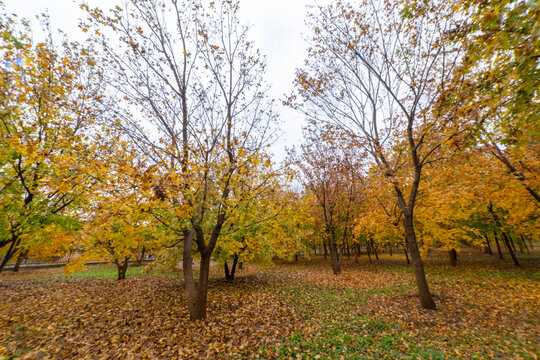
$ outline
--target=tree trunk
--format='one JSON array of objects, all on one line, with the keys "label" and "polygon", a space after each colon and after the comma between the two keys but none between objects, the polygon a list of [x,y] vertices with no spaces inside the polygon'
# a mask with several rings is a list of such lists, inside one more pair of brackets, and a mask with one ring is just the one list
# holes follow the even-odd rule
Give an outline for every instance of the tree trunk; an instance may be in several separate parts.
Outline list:
[{"label": "tree trunk", "polygon": [[514,265],[519,266],[521,266],[520,265],[510,243],[509,239],[506,233],[502,228],[501,231],[502,235],[507,247],[508,247],[509,251],[514,263]]},{"label": "tree trunk", "polygon": [[518,170],[510,161],[501,150],[496,143],[492,143],[493,150],[492,154],[507,166],[507,167],[516,178],[523,183],[525,188],[538,203],[540,203],[540,195],[534,190],[529,186],[527,178],[524,173]]},{"label": "tree trunk", "polygon": [[235,276],[235,273],[238,262],[239,256],[236,254],[234,254],[233,257],[233,261],[231,270],[229,273],[229,269],[227,261],[225,261],[225,274],[226,280],[231,281],[233,281]]},{"label": "tree trunk", "polygon": [[514,263],[516,266],[520,266],[520,265],[516,257],[513,249],[509,239],[496,213],[494,212],[492,203],[490,201],[488,208],[496,224],[499,228],[500,230],[506,245],[512,258]]},{"label": "tree trunk", "polygon": [[331,251],[331,258],[332,268],[335,275],[339,275],[341,271],[341,268],[339,258],[339,254],[337,253],[337,249],[333,251]]},{"label": "tree trunk", "polygon": [[17,250],[17,247],[20,241],[19,237],[17,235],[13,234],[10,242],[10,246],[1,263],[0,264],[0,272],[3,272],[2,271],[9,260],[10,260]]},{"label": "tree trunk", "polygon": [[509,239],[510,243],[510,245],[511,245],[514,252],[514,253],[517,252],[516,246],[514,241],[512,237],[508,234],[507,235]]},{"label": "tree trunk", "polygon": [[373,239],[371,236],[370,240],[371,248],[375,255],[377,261],[378,260],[379,260],[378,254],[377,250],[373,241]]},{"label": "tree trunk", "polygon": [[413,215],[404,211],[403,218],[403,223],[405,227],[407,246],[410,253],[420,299],[421,304],[424,309],[435,309],[436,307],[435,303],[429,291],[429,289],[425,275],[423,263],[419,251],[413,224]]},{"label": "tree trunk", "polygon": [[326,243],[323,239],[323,245],[324,255],[324,259],[327,259],[327,252],[328,254]]},{"label": "tree trunk", "polygon": [[388,244],[389,248],[389,253],[391,257],[393,255],[392,244],[391,243]]},{"label": "tree trunk", "polygon": [[335,275],[336,275],[340,274],[341,270],[340,257],[338,251],[338,247],[336,242],[334,228],[332,227],[331,226],[329,230],[328,228],[329,238],[328,240],[329,244],[330,252],[332,268]]},{"label": "tree trunk", "polygon": [[[188,312],[192,321],[206,318],[207,293],[208,285],[210,259],[210,255],[201,251],[201,258],[199,272],[199,280],[196,285],[193,274],[191,250],[188,257],[186,246],[184,252],[184,273],[187,301],[188,299]],[[185,244],[187,240],[188,247],[192,247],[193,235],[192,233],[191,236],[186,237]]]},{"label": "tree trunk", "polygon": [[231,271],[231,280],[234,280],[236,268],[238,263],[239,257],[236,253],[233,257],[233,263]]},{"label": "tree trunk", "polygon": [[488,236],[485,233],[484,236],[486,243],[486,253],[490,254],[488,255],[493,255],[493,254],[489,240]]},{"label": "tree trunk", "polygon": [[125,279],[126,271],[127,271],[129,258],[124,258],[124,260],[122,263],[119,259],[115,259],[115,263],[117,267],[118,271],[118,280],[122,280]]},{"label": "tree trunk", "polygon": [[199,273],[200,273],[199,280],[196,290],[197,290],[196,301],[196,309],[195,316],[192,320],[198,319],[202,319],[206,318],[207,302],[207,294],[209,274],[210,258],[210,254],[203,253],[201,256],[200,268]]},{"label": "tree trunk", "polygon": [[521,241],[527,253],[530,253],[530,250],[522,234],[520,234]]},{"label": "tree trunk", "polygon": [[408,254],[407,248],[405,244],[404,248],[404,252],[406,256],[406,260],[408,265],[410,265],[410,260]]},{"label": "tree trunk", "polygon": [[145,250],[145,246],[143,246],[141,252],[140,256],[137,260],[138,265],[139,263],[140,265],[142,261],[143,261],[146,249]]},{"label": "tree trunk", "polygon": [[13,270],[13,272],[18,272],[19,270],[19,268],[23,261],[25,261],[27,257],[28,251],[21,251],[18,256],[14,267]]},{"label": "tree trunk", "polygon": [[192,256],[194,231],[184,230],[184,242],[183,259],[182,263],[185,283],[185,290],[186,294],[188,311],[191,319],[192,320],[200,319],[199,315],[197,311],[197,294],[195,281],[193,271],[193,261]]},{"label": "tree trunk", "polygon": [[451,266],[455,267],[457,264],[457,253],[455,249],[451,249],[449,252],[450,264]]},{"label": "tree trunk", "polygon": [[496,245],[498,252],[499,257],[502,261],[504,259],[503,256],[501,248],[497,234],[494,231],[494,236],[496,244]]}]

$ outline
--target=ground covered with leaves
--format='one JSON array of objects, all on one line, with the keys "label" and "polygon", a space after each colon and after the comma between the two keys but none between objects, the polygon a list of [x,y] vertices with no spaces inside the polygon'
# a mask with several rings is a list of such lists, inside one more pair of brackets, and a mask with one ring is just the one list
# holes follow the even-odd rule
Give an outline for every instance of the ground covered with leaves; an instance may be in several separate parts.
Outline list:
[{"label": "ground covered with leaves", "polygon": [[221,280],[220,268],[213,269],[207,321],[189,322],[179,274],[163,277],[144,275],[136,268],[130,271],[128,279],[121,281],[114,280],[114,268],[97,268],[71,276],[64,276],[59,269],[22,271],[18,274],[4,273],[0,275],[0,354],[3,358],[40,359],[248,359],[380,359],[447,359],[496,358],[537,359],[540,355],[540,289],[537,258],[525,259],[524,269],[515,269],[499,262],[463,262],[455,269],[435,260],[427,265],[428,278],[438,306],[437,310],[422,310],[415,295],[414,275],[401,258],[387,256],[372,264],[363,258],[359,263],[349,262],[340,276],[334,276],[328,264],[321,259],[264,267],[252,265],[244,268],[233,283]]}]

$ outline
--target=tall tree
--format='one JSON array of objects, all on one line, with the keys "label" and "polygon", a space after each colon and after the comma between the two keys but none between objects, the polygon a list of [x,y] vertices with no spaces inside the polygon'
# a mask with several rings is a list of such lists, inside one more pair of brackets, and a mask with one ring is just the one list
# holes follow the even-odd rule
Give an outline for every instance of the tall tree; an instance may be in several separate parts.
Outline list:
[{"label": "tall tree", "polygon": [[505,167],[536,201],[540,204],[540,164],[538,158],[540,139],[538,90],[540,86],[540,66],[538,60],[540,53],[540,34],[538,29],[540,18],[540,9],[536,1],[503,0],[499,1],[455,0],[453,4],[458,21],[448,33],[449,40],[464,45],[466,50],[463,63],[456,70],[452,80],[440,100],[443,105],[456,116],[469,121],[475,130],[470,137],[473,143],[483,146],[484,151],[499,160]]},{"label": "tall tree", "polygon": [[[434,111],[434,104],[440,93],[444,91],[447,82],[459,59],[459,48],[446,44],[445,33],[453,27],[452,8],[442,2],[376,2],[364,1],[352,4],[337,1],[326,7],[315,7],[308,19],[313,35],[305,67],[299,70],[296,83],[302,102],[297,106],[315,121],[334,123],[354,133],[371,157],[378,170],[393,190],[401,213],[422,306],[426,308],[436,308],[429,290],[414,228],[414,211],[423,168],[429,162],[434,160],[433,154],[456,130],[451,117],[444,117]],[[294,96],[289,102],[295,103]]]},{"label": "tall tree", "polygon": [[[237,202],[247,201],[254,193],[247,193],[242,196],[233,196],[234,189],[241,186],[244,177],[255,167],[273,136],[273,124],[277,120],[271,109],[273,103],[266,98],[266,86],[262,80],[265,64],[259,52],[247,38],[247,29],[237,19],[238,3],[229,1],[212,2],[205,8],[196,0],[180,1],[151,0],[143,2],[132,0],[125,3],[124,8],[117,7],[108,15],[97,9],[88,9],[91,24],[83,28],[88,31],[93,25],[94,41],[104,49],[106,70],[110,77],[112,93],[118,96],[108,103],[108,108],[127,135],[131,136],[153,164],[144,173],[161,204],[152,211],[155,217],[177,235],[183,246],[183,268],[188,309],[192,320],[205,318],[210,259],[225,224],[233,212],[240,208]],[[193,252],[200,254],[199,276],[197,282],[193,269]],[[266,184],[273,171],[257,178],[260,184]],[[106,35],[115,36],[119,43],[111,43]],[[258,187],[249,187],[256,193]]]},{"label": "tall tree", "polygon": [[32,42],[30,26],[27,22],[2,14],[0,18],[0,46],[2,54],[0,92],[0,245],[4,255],[0,269],[22,248],[27,248],[25,242],[42,238],[50,231],[44,231],[44,227],[54,224],[67,228],[74,225],[73,218],[69,212],[86,194],[91,181],[84,168],[92,162],[91,144],[85,139],[91,134],[97,114],[95,104],[99,97],[100,76],[90,71],[93,61],[87,50],[78,45],[63,40],[59,46],[55,41],[47,18],[43,18],[41,23],[49,37],[42,42]]}]

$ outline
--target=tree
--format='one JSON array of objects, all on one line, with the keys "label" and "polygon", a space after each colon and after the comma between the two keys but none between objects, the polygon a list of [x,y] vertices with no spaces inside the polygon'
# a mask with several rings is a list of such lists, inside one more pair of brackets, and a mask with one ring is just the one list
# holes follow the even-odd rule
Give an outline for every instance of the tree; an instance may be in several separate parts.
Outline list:
[{"label": "tree", "polygon": [[[291,178],[290,169],[286,165],[276,172],[268,154],[262,154],[256,165],[251,168],[248,177],[247,175],[232,189],[230,201],[236,207],[231,213],[229,220],[223,230],[215,251],[215,258],[223,264],[226,280],[234,280],[236,267],[240,263],[249,262],[255,259],[260,262],[270,262],[275,256],[284,257],[297,251],[293,239],[286,230],[286,217],[292,207],[294,197],[283,183]],[[232,257],[232,267],[229,269],[229,261]],[[261,182],[265,177],[266,181]]]},{"label": "tree", "polygon": [[94,138],[97,159],[91,169],[91,176],[96,180],[93,189],[84,205],[79,210],[83,226],[77,237],[77,251],[83,253],[72,261],[63,271],[68,272],[83,268],[86,260],[107,260],[116,264],[118,271],[118,280],[124,279],[130,260],[135,260],[143,248],[147,251],[157,251],[170,240],[162,224],[158,223],[149,211],[154,205],[151,192],[143,191],[144,183],[144,178],[139,175],[139,169],[144,168],[144,160],[129,141],[122,138],[122,134],[114,133],[109,129],[98,134]]},{"label": "tree", "polygon": [[355,146],[346,146],[347,134],[342,132],[337,127],[325,126],[322,130],[314,127],[305,128],[306,141],[302,146],[302,152],[298,161],[306,191],[314,195],[317,210],[315,214],[321,218],[324,225],[325,241],[329,248],[333,271],[337,276],[341,271],[341,263],[338,245],[340,240],[345,247],[352,232],[353,212],[353,207],[357,206],[360,199],[359,174],[362,167],[362,155],[355,153]]},{"label": "tree", "polygon": [[[333,123],[346,129],[357,136],[357,142],[363,146],[395,195],[405,230],[408,249],[412,260],[421,303],[424,308],[436,308],[427,284],[414,228],[414,211],[424,165],[434,160],[432,155],[442,144],[461,130],[451,117],[445,117],[436,111],[435,101],[444,90],[449,77],[459,60],[459,47],[447,44],[445,34],[453,26],[452,9],[444,2],[414,2],[375,3],[366,1],[354,5],[337,1],[328,7],[315,7],[308,19],[313,35],[305,67],[298,71],[296,83],[302,102],[296,105],[315,121]],[[294,104],[296,100],[294,95],[289,101]]]},{"label": "tree", "polygon": [[[239,206],[234,201],[248,201],[254,193],[233,197],[234,190],[240,188],[244,179],[256,165],[273,136],[273,128],[276,118],[271,109],[273,103],[266,98],[266,88],[262,80],[265,66],[259,52],[247,38],[247,28],[241,25],[237,17],[238,3],[229,1],[212,2],[205,8],[197,1],[167,1],[157,0],[142,2],[133,0],[126,2],[124,9],[117,7],[108,15],[97,9],[86,8],[90,16],[90,24],[83,30],[93,29],[95,43],[103,49],[105,70],[109,74],[112,93],[119,95],[107,102],[109,112],[126,134],[131,137],[151,162],[144,173],[147,178],[147,185],[161,202],[153,211],[153,216],[178,237],[183,246],[183,268],[189,313],[192,320],[205,318],[210,259],[226,222]],[[195,250],[200,256],[198,283],[193,271],[193,254]],[[271,172],[260,176],[257,180],[263,184],[275,174]],[[120,42],[112,45],[105,33],[115,37]],[[250,187],[256,194],[258,186]]]},{"label": "tree", "polygon": [[21,250],[27,251],[30,245],[43,240],[46,234],[54,237],[53,228],[59,231],[72,231],[77,227],[72,211],[87,192],[91,180],[86,173],[85,168],[92,160],[91,146],[87,139],[97,115],[94,104],[99,97],[100,77],[90,71],[93,61],[87,50],[77,44],[69,43],[64,40],[60,47],[54,42],[48,19],[44,17],[42,24],[49,36],[44,42],[33,43],[31,35],[30,24],[2,14],[0,21],[2,35],[0,42],[2,56],[0,90],[0,247],[4,255],[0,269]]},{"label": "tree", "polygon": [[455,116],[469,122],[474,131],[470,133],[469,142],[482,146],[485,152],[499,160],[514,176],[537,202],[540,202],[538,174],[540,170],[538,159],[540,130],[539,125],[540,107],[538,103],[538,90],[540,86],[540,68],[538,62],[538,48],[540,48],[540,37],[537,30],[539,17],[538,4],[533,1],[519,1],[511,0],[495,1],[457,0],[453,2],[457,21],[455,25],[448,33],[448,38],[453,42],[464,45],[466,50],[464,60],[456,70],[446,90],[441,97],[441,105]]}]

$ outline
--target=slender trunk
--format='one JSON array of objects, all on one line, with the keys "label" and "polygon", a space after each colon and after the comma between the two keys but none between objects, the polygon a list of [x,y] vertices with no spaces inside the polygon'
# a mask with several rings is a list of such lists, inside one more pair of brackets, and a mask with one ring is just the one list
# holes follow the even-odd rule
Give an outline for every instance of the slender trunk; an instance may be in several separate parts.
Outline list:
[{"label": "slender trunk", "polygon": [[229,271],[229,269],[227,261],[226,260],[224,266],[225,268],[225,276],[226,280],[231,281],[233,281],[235,276],[235,273],[238,262],[239,256],[236,254],[234,254],[233,257],[233,261],[231,271]]},{"label": "slender trunk", "polygon": [[487,235],[488,234],[484,234],[484,236],[486,243],[486,253],[490,254],[488,255],[493,255],[493,254],[490,243],[489,239]]},{"label": "slender trunk", "polygon": [[449,252],[450,264],[451,266],[455,267],[457,264],[457,253],[455,249],[451,249]]},{"label": "slender trunk", "polygon": [[500,230],[506,245],[512,258],[514,263],[516,266],[520,266],[520,265],[516,257],[509,238],[501,224],[500,220],[495,212],[494,212],[492,203],[490,202],[488,209],[492,215],[493,219]]},{"label": "slender trunk", "polygon": [[347,255],[349,260],[351,259],[351,255],[350,251],[349,244],[348,242],[345,243]]},{"label": "slender trunk", "polygon": [[522,234],[520,234],[521,241],[524,247],[528,254],[529,252],[530,254],[530,250]]},{"label": "slender trunk", "polygon": [[407,245],[410,254],[415,275],[421,304],[424,309],[435,309],[436,307],[435,303],[430,293],[425,274],[423,264],[416,239],[413,222],[413,217],[411,213],[404,212],[403,217],[403,223],[405,228]]},{"label": "slender trunk", "polygon": [[143,261],[146,249],[145,246],[143,246],[141,252],[140,256],[137,260],[138,265],[139,263],[140,265],[142,261]]},{"label": "slender trunk", "polygon": [[[524,254],[522,253],[526,252],[524,250],[523,242],[519,241],[517,241],[517,246],[519,249],[520,253]],[[514,244],[515,246],[515,241]]]},{"label": "slender trunk", "polygon": [[408,254],[407,248],[405,244],[404,248],[404,252],[406,256],[406,260],[408,265],[410,265],[410,260]]},{"label": "slender trunk", "polygon": [[375,255],[377,261],[378,259],[379,261],[378,253],[375,245],[373,241],[373,239],[371,236],[370,240],[371,248]]},{"label": "slender trunk", "polygon": [[510,244],[514,252],[517,252],[516,246],[514,241],[512,237],[508,234],[507,235],[509,239],[510,243]]},{"label": "slender trunk", "polygon": [[341,269],[340,258],[338,251],[338,247],[336,242],[335,235],[333,228],[331,228],[330,231],[330,238],[328,239],[329,243],[330,252],[332,268],[335,275],[337,275],[341,273]]},{"label": "slender trunk", "polygon": [[229,281],[234,280],[231,277],[229,270],[227,259],[224,264],[225,278],[225,279]]},{"label": "slender trunk", "polygon": [[324,258],[325,259],[327,259],[327,252],[328,254],[326,243],[323,239]]},{"label": "slender trunk", "polygon": [[392,250],[392,244],[390,243],[388,244],[389,248],[389,253],[391,257],[393,255]]},{"label": "slender trunk", "polygon": [[21,251],[18,256],[14,267],[13,270],[13,272],[18,272],[19,270],[19,268],[23,261],[25,261],[27,257],[28,252],[27,250],[25,251]]},{"label": "slender trunk", "polygon": [[355,254],[355,263],[358,263],[359,251],[359,245],[357,242],[354,246],[353,250]]},{"label": "slender trunk", "polygon": [[497,234],[494,231],[494,236],[496,244],[496,245],[498,252],[499,257],[502,261],[504,259],[503,256],[501,248]]},{"label": "slender trunk", "polygon": [[369,243],[366,243],[366,250],[368,257],[370,263],[372,263],[371,254],[370,247]]},{"label": "slender trunk", "polygon": [[514,263],[514,265],[519,266],[521,266],[520,265],[510,243],[509,239],[505,231],[501,229],[501,231],[502,235],[507,247],[508,247],[510,254]]},{"label": "slender trunk", "polygon": [[231,280],[234,280],[236,268],[238,263],[239,257],[236,253],[233,257],[233,262],[231,272]]}]

